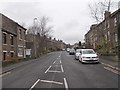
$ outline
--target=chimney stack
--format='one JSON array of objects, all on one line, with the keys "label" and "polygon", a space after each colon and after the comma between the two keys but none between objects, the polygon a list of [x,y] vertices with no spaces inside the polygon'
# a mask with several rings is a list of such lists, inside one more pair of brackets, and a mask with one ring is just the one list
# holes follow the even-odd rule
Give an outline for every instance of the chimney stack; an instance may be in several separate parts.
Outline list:
[{"label": "chimney stack", "polygon": [[104,15],[104,19],[106,19],[110,16],[111,12],[107,11],[105,11]]}]

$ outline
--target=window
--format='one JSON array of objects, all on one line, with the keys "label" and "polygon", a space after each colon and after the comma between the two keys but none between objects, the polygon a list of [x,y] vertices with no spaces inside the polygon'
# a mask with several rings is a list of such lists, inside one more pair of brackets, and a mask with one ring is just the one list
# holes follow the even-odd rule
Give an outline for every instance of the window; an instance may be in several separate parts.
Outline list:
[{"label": "window", "polygon": [[10,37],[11,44],[12,46],[14,42],[12,34]]},{"label": "window", "polygon": [[94,54],[96,53],[92,50],[85,50],[84,49],[83,54]]},{"label": "window", "polygon": [[110,42],[110,31],[108,31],[108,39]]},{"label": "window", "polygon": [[7,42],[7,37],[6,33],[3,33],[3,44],[7,44],[7,43],[6,40]]},{"label": "window", "polygon": [[108,20],[107,22],[107,28],[111,27],[110,26],[110,24]]},{"label": "window", "polygon": [[117,20],[115,16],[114,21],[114,26],[117,26]]},{"label": "window", "polygon": [[24,40],[26,40],[25,34],[25,30],[23,36],[24,36]]},{"label": "window", "polygon": [[13,58],[14,57],[14,53],[12,51],[11,53],[11,58]]},{"label": "window", "polygon": [[115,42],[118,42],[118,38],[116,32],[115,35]]},{"label": "window", "polygon": [[6,53],[8,52],[3,52],[3,60],[6,60]]},{"label": "window", "polygon": [[23,30],[19,29],[19,39],[22,39],[22,31]]},{"label": "window", "polygon": [[110,26],[110,24],[108,20],[106,21],[105,22],[105,29],[109,28]]},{"label": "window", "polygon": [[23,50],[20,46],[18,49],[18,56],[22,57],[23,55]]}]

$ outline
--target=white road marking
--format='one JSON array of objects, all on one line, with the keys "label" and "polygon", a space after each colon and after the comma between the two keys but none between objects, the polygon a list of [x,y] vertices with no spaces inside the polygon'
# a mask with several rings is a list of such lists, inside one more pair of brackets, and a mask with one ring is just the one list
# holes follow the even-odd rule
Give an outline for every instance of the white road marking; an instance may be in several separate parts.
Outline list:
[{"label": "white road marking", "polygon": [[11,73],[12,72],[8,72],[1,74],[0,77],[2,77]]},{"label": "white road marking", "polygon": [[120,68],[116,67],[115,69],[119,70],[120,72]]},{"label": "white road marking", "polygon": [[60,63],[61,65],[61,61],[60,59]]},{"label": "white road marking", "polygon": [[68,90],[68,86],[66,78],[64,78],[64,82],[66,90]]},{"label": "white road marking", "polygon": [[42,80],[41,81],[41,82],[45,82],[50,83],[58,84],[62,85],[64,83],[54,81]]},{"label": "white road marking", "polygon": [[32,90],[35,86],[40,80],[39,78],[32,86],[29,90]]},{"label": "white road marking", "polygon": [[64,72],[63,67],[61,64],[61,68],[62,72]]},{"label": "white road marking", "polygon": [[50,67],[44,72],[47,73],[52,66],[48,66]]},{"label": "white road marking", "polygon": [[61,73],[61,71],[54,71],[50,70],[47,72],[59,73]]},{"label": "white road marking", "polygon": [[107,66],[108,66],[112,68],[116,68],[112,66],[113,65],[106,64],[102,62],[100,63]]},{"label": "white road marking", "polygon": [[120,70],[120,68],[112,66],[113,65],[106,64],[102,62],[100,63],[106,66],[110,67],[117,70]]},{"label": "white road marking", "polygon": [[105,69],[114,73],[120,75],[120,73],[118,71],[108,67],[104,67]]},{"label": "white road marking", "polygon": [[55,61],[52,63],[55,64],[57,62]]}]

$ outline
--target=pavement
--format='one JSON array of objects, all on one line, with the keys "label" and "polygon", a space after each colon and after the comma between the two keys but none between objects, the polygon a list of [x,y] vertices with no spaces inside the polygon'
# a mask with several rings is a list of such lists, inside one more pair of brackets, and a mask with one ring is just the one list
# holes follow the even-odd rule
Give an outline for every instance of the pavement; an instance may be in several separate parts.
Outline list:
[{"label": "pavement", "polygon": [[43,56],[37,59],[19,63],[3,68],[3,72],[4,72],[0,77],[2,77],[3,81],[3,83],[2,87],[5,88],[27,88],[30,90],[34,89],[35,88],[63,88],[66,90],[68,90],[68,88],[118,88],[118,79],[119,73],[114,69],[108,66],[111,64],[114,68],[115,67],[117,66],[117,62],[115,62],[113,63],[103,59],[100,59],[101,64],[83,64],[78,61],[74,59],[74,55],[70,55],[66,52],[62,51],[64,52],[59,51],[61,52],[53,52]]}]

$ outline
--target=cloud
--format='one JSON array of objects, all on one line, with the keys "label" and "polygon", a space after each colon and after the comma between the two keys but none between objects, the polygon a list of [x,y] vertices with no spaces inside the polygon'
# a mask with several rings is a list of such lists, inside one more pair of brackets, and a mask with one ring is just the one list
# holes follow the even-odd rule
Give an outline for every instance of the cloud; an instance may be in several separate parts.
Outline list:
[{"label": "cloud", "polygon": [[15,21],[20,23],[23,22],[27,25],[27,27],[33,23],[33,19],[37,17],[38,18],[44,15],[50,18],[50,22],[49,23],[50,25],[54,25],[53,32],[53,36],[56,38],[61,39],[66,42],[69,43],[73,44],[78,41],[84,41],[84,34],[89,30],[90,26],[93,22],[93,21],[90,16],[89,8],[88,7],[88,3],[92,1],[93,2],[96,0],[0,0],[0,12],[7,16]]}]

